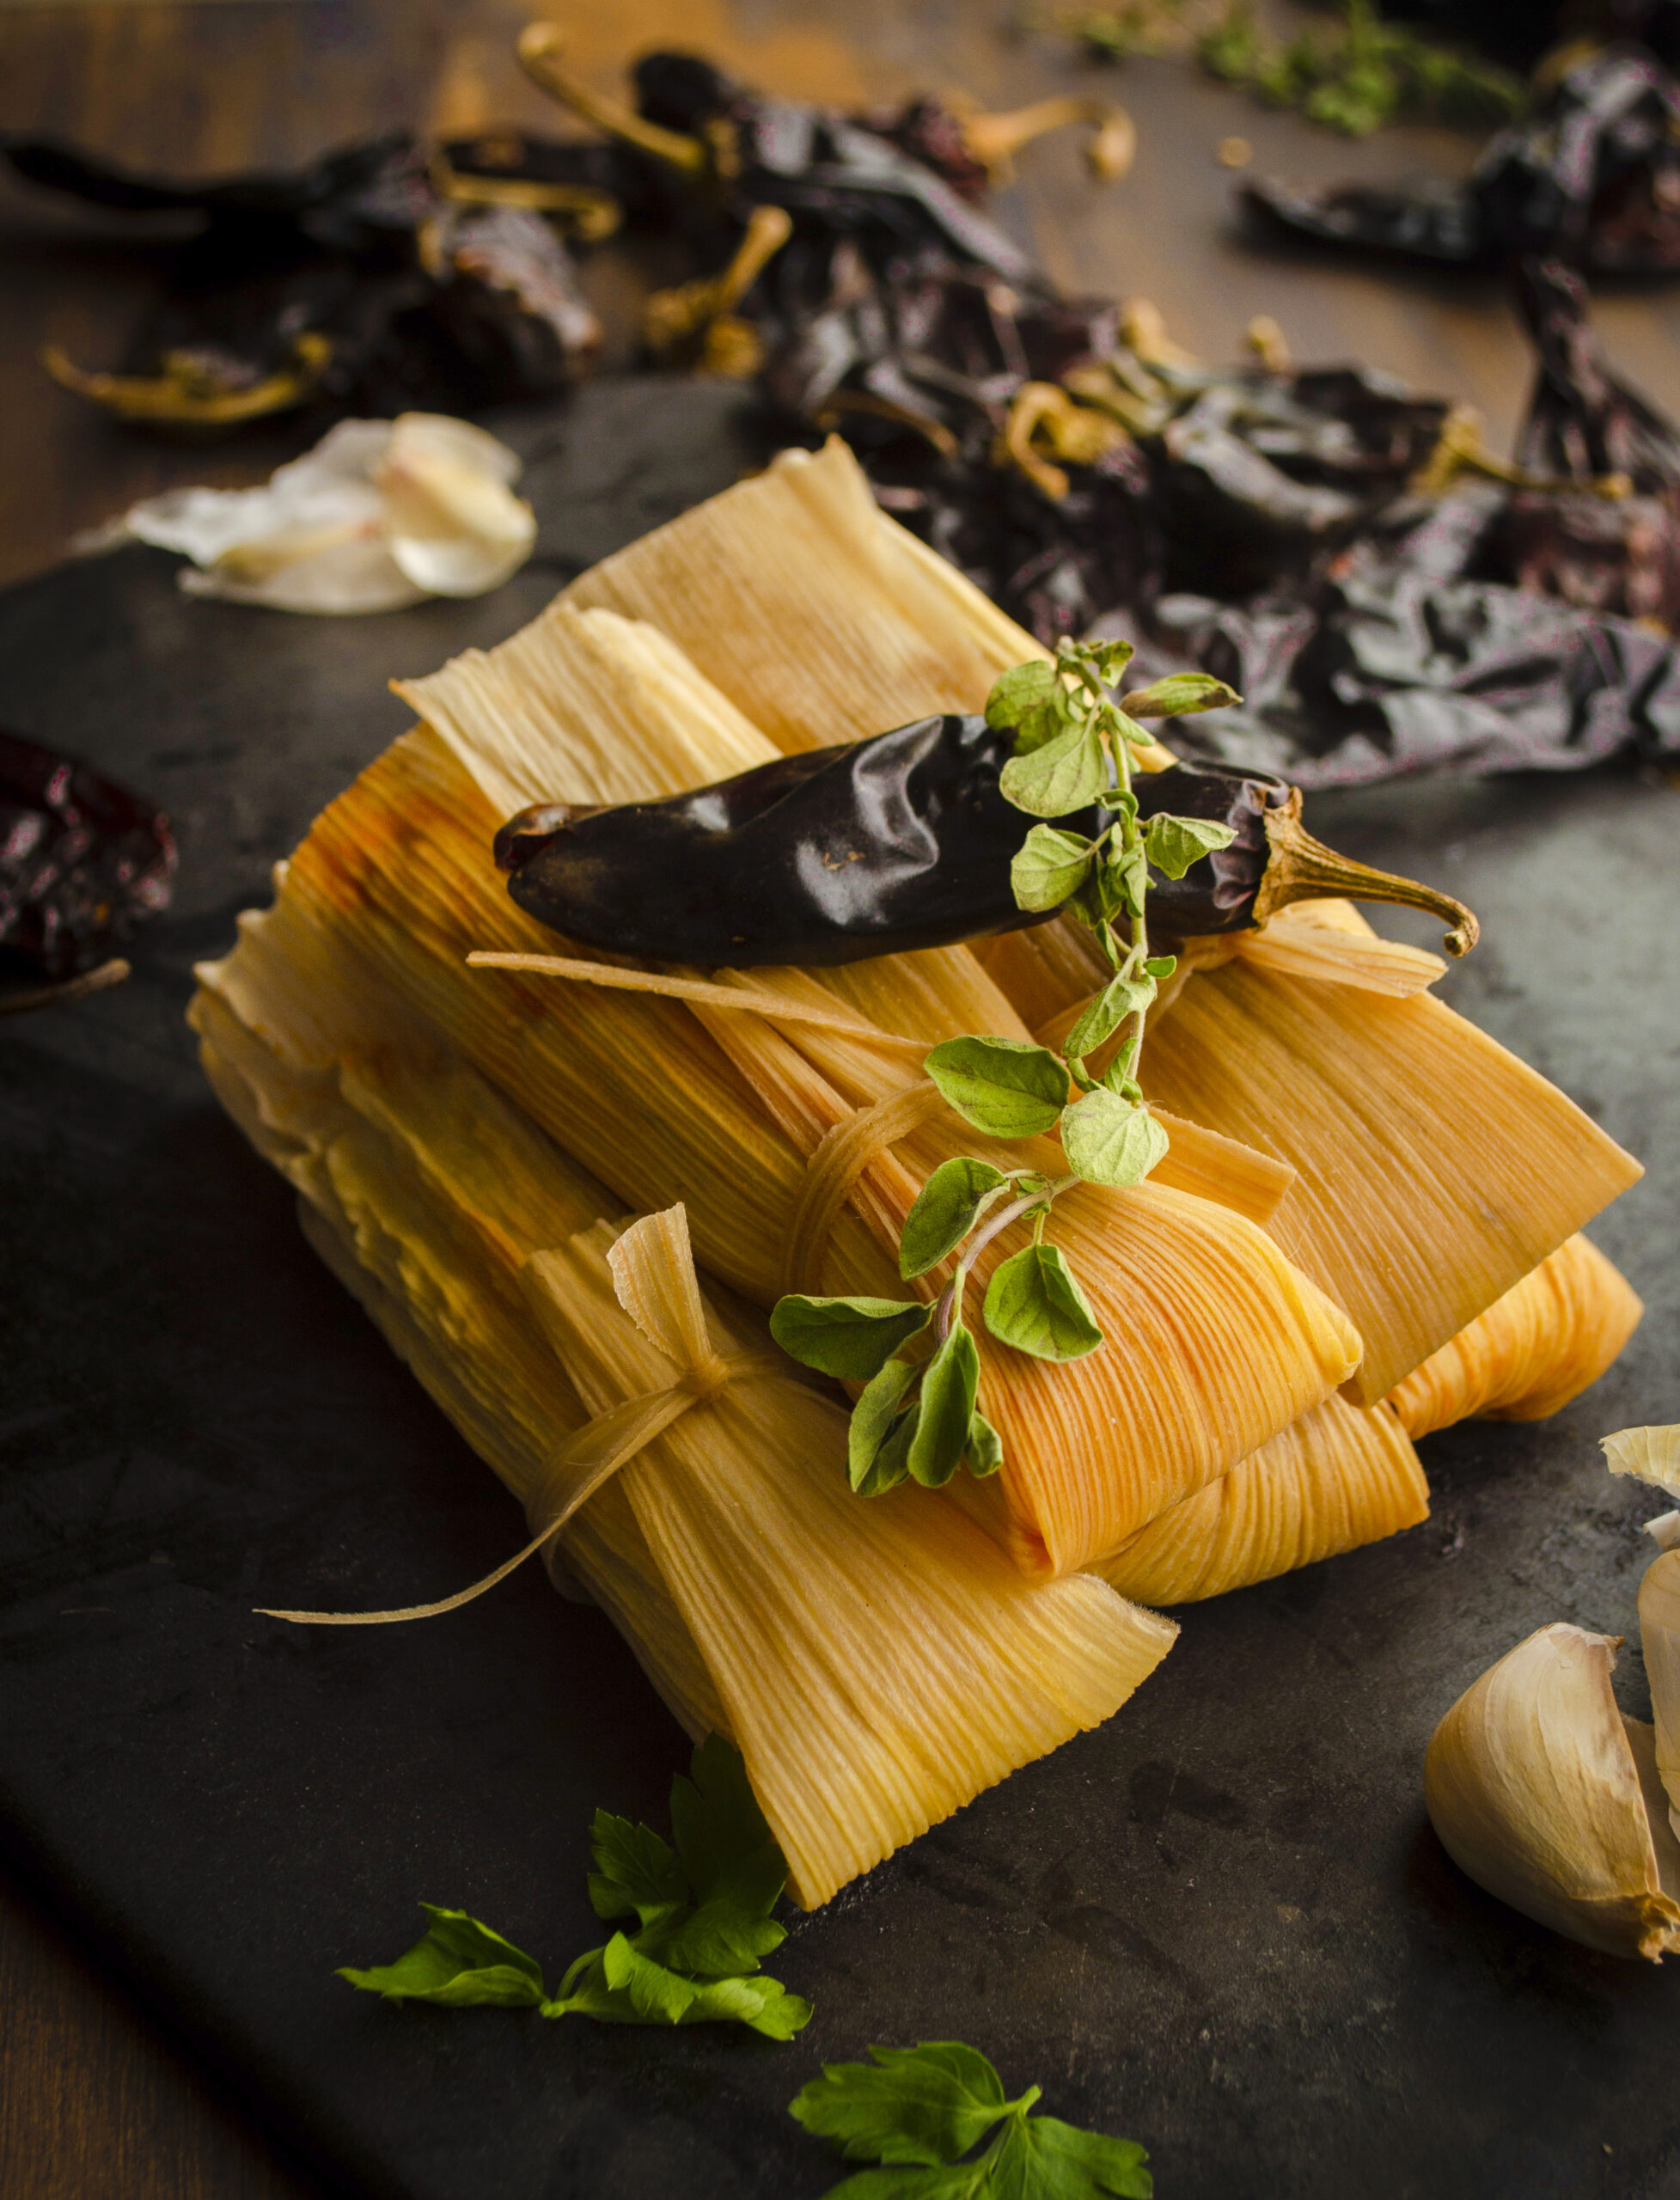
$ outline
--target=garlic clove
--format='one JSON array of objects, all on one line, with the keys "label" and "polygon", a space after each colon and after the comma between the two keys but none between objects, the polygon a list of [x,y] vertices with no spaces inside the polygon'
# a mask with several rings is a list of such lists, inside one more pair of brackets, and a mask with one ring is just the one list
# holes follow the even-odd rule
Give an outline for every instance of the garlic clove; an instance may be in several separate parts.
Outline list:
[{"label": "garlic clove", "polygon": [[1639,1611],[1645,1663],[1653,1707],[1655,1764],[1666,1797],[1671,1828],[1680,1839],[1680,1548],[1672,1548],[1657,1559],[1646,1572],[1639,1593]]},{"label": "garlic clove", "polygon": [[1550,1928],[1603,1952],[1655,1960],[1680,1950],[1680,1892],[1665,1891],[1653,1831],[1632,1745],[1610,1683],[1619,1641],[1556,1622],[1517,1647],[1471,1686],[1441,1720],[1428,1748],[1424,1775],[1425,1800],[1436,1830],[1454,1861],[1487,1891]]},{"label": "garlic clove", "polygon": [[1639,1477],[1680,1501],[1680,1424],[1628,1428],[1600,1439],[1610,1473]]},{"label": "garlic clove", "polygon": [[536,522],[530,506],[513,495],[510,485],[520,471],[517,455],[483,431],[447,416],[408,413],[395,420],[386,450],[371,472],[372,483],[382,499],[388,547],[396,566],[418,588],[436,595],[469,597],[498,586],[527,560],[535,542]]}]

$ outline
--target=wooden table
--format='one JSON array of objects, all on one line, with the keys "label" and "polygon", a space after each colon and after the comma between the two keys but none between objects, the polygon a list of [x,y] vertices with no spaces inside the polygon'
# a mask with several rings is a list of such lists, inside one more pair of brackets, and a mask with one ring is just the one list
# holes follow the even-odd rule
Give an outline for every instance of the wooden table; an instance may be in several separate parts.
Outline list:
[{"label": "wooden table", "polygon": [[[1214,156],[1220,138],[1246,136],[1262,170],[1320,177],[1463,168],[1474,148],[1451,134],[1408,128],[1353,147],[1164,60],[1098,71],[1053,39],[1004,37],[1005,0],[852,0],[843,14],[815,0],[621,0],[614,8],[577,11],[573,58],[604,89],[618,89],[621,61],[659,42],[703,50],[747,79],[791,95],[855,103],[918,88],[966,92],[989,107],[1011,107],[1058,89],[1099,89],[1126,101],[1139,123],[1139,156],[1124,183],[1095,186],[1070,133],[1030,149],[1001,209],[1066,289],[1153,298],[1177,340],[1207,358],[1233,354],[1252,315],[1270,313],[1304,361],[1358,357],[1480,407],[1496,449],[1508,443],[1527,394],[1528,358],[1508,306],[1486,277],[1370,267],[1243,241],[1228,211],[1231,177]],[[501,121],[553,127],[553,110],[518,75],[511,43],[531,9],[516,0],[227,0],[223,5],[0,6],[0,130],[50,132],[133,166],[193,174],[306,159],[327,144],[401,119],[451,132]],[[32,1903],[26,1889],[0,1880],[0,2001],[6,2032],[0,2078],[0,2200],[196,2199],[271,2200],[315,2188]],[[260,479],[295,447],[283,425],[229,445],[189,449],[135,437],[50,384],[36,362],[40,345],[55,341],[87,366],[110,364],[156,274],[148,255],[119,245],[116,225],[0,185],[0,582],[36,572],[62,557],[71,537],[156,488],[193,480],[235,486]],[[1680,409],[1680,290],[1629,291],[1600,301],[1599,321],[1614,357],[1660,401]]]}]

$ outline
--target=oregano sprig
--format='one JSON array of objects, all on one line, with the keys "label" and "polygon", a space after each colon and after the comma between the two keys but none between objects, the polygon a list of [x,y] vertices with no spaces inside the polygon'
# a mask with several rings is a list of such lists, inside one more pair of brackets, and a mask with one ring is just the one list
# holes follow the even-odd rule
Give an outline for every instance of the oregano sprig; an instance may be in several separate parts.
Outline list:
[{"label": "oregano sprig", "polygon": [[1129,642],[1061,643],[1054,660],[1037,660],[1003,673],[987,697],[987,722],[1017,736],[999,781],[1006,799],[1042,822],[1096,810],[1107,820],[1094,835],[1046,822],[1033,824],[1011,865],[1017,906],[1036,914],[1064,908],[1095,935],[1111,974],[1055,1050],[1030,1042],[972,1034],[938,1043],[924,1060],[926,1072],[956,1113],[994,1140],[1060,1135],[1066,1170],[1054,1176],[962,1155],[943,1164],[922,1187],[901,1231],[900,1270],[907,1282],[951,1262],[950,1280],[936,1302],[785,1295],[772,1313],[772,1335],[797,1360],[863,1388],[851,1421],[848,1470],[853,1489],[871,1495],[907,1479],[939,1488],[962,1466],[983,1477],[1002,1464],[1001,1440],[979,1407],[979,1357],[966,1314],[966,1289],[978,1256],[1007,1230],[1028,1228],[1029,1241],[996,1266],[985,1292],[981,1318],[999,1342],[1048,1361],[1074,1360],[1099,1348],[1103,1334],[1065,1255],[1044,1236],[1055,1200],[1079,1182],[1123,1189],[1146,1178],[1168,1150],[1168,1135],[1146,1106],[1138,1074],[1148,1011],[1176,959],[1152,954],[1145,912],[1152,870],[1174,880],[1235,839],[1227,825],[1160,813],[1139,821],[1133,751],[1154,745],[1144,720],[1225,706],[1239,700],[1226,685],[1204,674],[1170,675],[1116,701],[1110,693],[1133,653]]}]

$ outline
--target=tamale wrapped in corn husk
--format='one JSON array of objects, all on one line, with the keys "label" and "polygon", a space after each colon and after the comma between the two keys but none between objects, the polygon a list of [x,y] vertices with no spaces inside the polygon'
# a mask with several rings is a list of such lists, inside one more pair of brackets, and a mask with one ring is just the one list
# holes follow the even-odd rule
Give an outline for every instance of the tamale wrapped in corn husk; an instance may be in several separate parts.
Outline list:
[{"label": "tamale wrapped in corn husk", "polygon": [[[731,725],[729,769],[748,758],[742,724],[696,674],[620,747],[608,736],[614,696],[635,692],[644,666],[671,670],[674,645],[615,614],[561,606],[544,617],[540,671],[531,639],[405,689],[441,726],[404,737],[324,815],[289,867],[283,897],[346,927],[388,984],[425,1009],[455,1046],[620,1197],[637,1208],[687,1200],[699,1256],[709,1270],[765,1306],[785,1287],[897,1292],[893,1254],[904,1215],[926,1175],[951,1152],[987,1147],[952,1117],[927,1121],[864,1166],[846,1208],[798,1279],[786,1274],[791,1225],[811,1153],[858,1111],[917,1083],[925,1045],[973,1029],[1024,1038],[1024,1029],[970,954],[953,948],[821,973],[754,972],[750,989],[823,1002],[852,1022],[847,1032],[510,973],[463,969],[467,949],[542,953],[559,945],[504,895],[485,853],[505,804],[548,794],[594,802],[672,791],[719,724]],[[1070,1571],[1259,1445],[1343,1380],[1359,1355],[1353,1326],[1294,1270],[1252,1220],[1257,1175],[1271,1169],[1268,1207],[1286,1177],[1252,1154],[1231,1170],[1231,1205],[1202,1197],[1226,1163],[1187,1125],[1181,1146],[1197,1163],[1194,1195],[1173,1184],[1170,1155],[1155,1181],[1123,1195],[1083,1190],[1058,1205],[1058,1231],[1115,1345],[1058,1369],[981,1341],[989,1411],[1005,1438],[1004,1475],[968,1496],[1023,1565],[1041,1574]],[[1058,1158],[1011,1146],[1014,1166]],[[572,747],[568,729],[588,718],[591,738]],[[870,1024],[912,1043],[878,1044]]]},{"label": "tamale wrapped in corn husk", "polygon": [[1397,1385],[1389,1399],[1410,1436],[1417,1438],[1468,1417],[1536,1421],[1558,1411],[1597,1380],[1618,1356],[1642,1316],[1643,1304],[1613,1265],[1583,1236],[1577,1233]]},{"label": "tamale wrapped in corn husk", "polygon": [[[844,1412],[803,1382],[736,1381],[686,1413],[593,1495],[563,1533],[563,1563],[606,1608],[671,1708],[697,1739],[714,1730],[733,1739],[791,1867],[795,1898],[810,1906],[1006,1774],[1112,1714],[1166,1653],[1175,1630],[1088,1576],[1029,1585],[991,1539],[941,1498],[909,1488],[864,1505],[846,1487]],[[207,1072],[236,1121],[299,1188],[309,1237],[457,1425],[517,1495],[532,1498],[559,1439],[627,1398],[666,1388],[681,1372],[623,1310],[608,1259],[634,1267],[641,1317],[663,1291],[699,1307],[681,1219],[665,1214],[630,1231],[583,1218],[609,1198],[489,1085],[409,1018],[382,1032],[376,1001],[348,998],[342,981],[356,955],[290,923],[289,969],[309,994],[308,1022],[294,1021],[284,991],[267,994],[260,1031],[235,1013],[211,968],[192,1011]],[[718,1349],[765,1346],[761,1326],[711,1306],[699,1316]]]}]

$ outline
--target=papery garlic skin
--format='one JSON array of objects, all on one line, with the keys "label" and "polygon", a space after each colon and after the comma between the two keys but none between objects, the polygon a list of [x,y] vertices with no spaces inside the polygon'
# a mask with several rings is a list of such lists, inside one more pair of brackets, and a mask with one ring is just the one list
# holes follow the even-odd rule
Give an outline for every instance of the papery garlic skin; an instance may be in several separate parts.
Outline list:
[{"label": "papery garlic skin", "polygon": [[178,577],[185,593],[300,613],[350,616],[402,608],[437,595],[467,597],[499,585],[530,556],[537,527],[531,508],[511,492],[521,466],[516,455],[482,430],[447,416],[409,412],[393,421],[342,420],[312,450],[277,470],[266,486],[240,492],[189,487],[143,501],[89,545],[101,548],[138,539],[192,559]]},{"label": "papery garlic skin", "polygon": [[1680,1424],[1640,1427],[1620,1431],[1599,1440],[1611,1474],[1638,1477],[1680,1501]]},{"label": "papery garlic skin", "polygon": [[1561,1622],[1539,1630],[1481,1677],[1444,1717],[1429,1745],[1424,1772],[1425,1800],[1436,1831],[1456,1863],[1488,1891],[1555,1931],[1608,1953],[1653,1959],[1680,1950],[1680,1900],[1665,1891],[1653,1830],[1631,1745],[1610,1683],[1619,1641]]},{"label": "papery garlic skin", "polygon": [[1657,1769],[1668,1800],[1670,1822],[1677,1838],[1680,1838],[1680,1547],[1669,1549],[1647,1569],[1639,1592],[1639,1611],[1645,1664],[1653,1701]]}]

